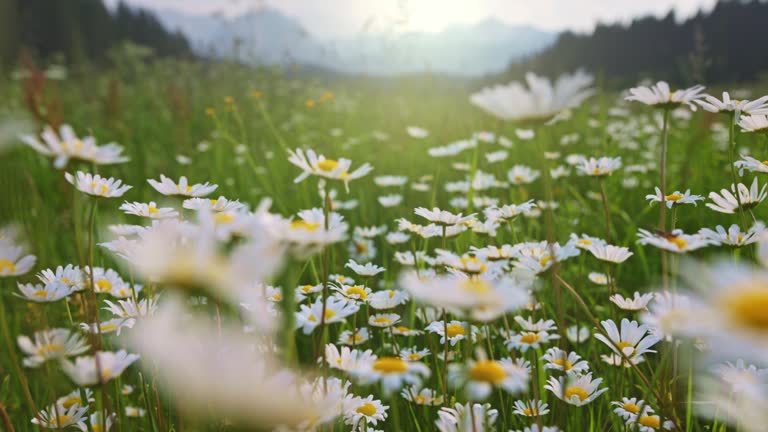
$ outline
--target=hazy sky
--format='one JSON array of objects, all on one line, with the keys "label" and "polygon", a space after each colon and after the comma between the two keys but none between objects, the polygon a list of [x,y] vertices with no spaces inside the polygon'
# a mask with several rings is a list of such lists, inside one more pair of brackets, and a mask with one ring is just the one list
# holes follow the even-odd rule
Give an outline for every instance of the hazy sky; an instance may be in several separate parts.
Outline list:
[{"label": "hazy sky", "polygon": [[[636,16],[651,14],[662,15],[674,8],[680,17],[686,17],[694,14],[700,9],[710,10],[718,0],[126,0],[130,4],[159,9],[172,9],[200,14],[219,12],[229,15],[235,15],[253,8],[267,6],[277,9],[297,18],[311,34],[323,37],[353,34],[365,28],[374,30],[419,31],[438,31],[453,23],[474,23],[490,15],[510,24],[526,24],[549,30],[573,29],[579,31],[590,31],[597,22],[627,21]],[[107,0],[107,4],[115,4],[118,0]]]}]

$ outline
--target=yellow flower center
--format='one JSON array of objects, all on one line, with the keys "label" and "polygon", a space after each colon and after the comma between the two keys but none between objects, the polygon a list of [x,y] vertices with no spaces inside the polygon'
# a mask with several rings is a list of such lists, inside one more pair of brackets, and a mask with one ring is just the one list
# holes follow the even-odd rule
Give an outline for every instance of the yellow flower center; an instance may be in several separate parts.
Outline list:
[{"label": "yellow flower center", "polygon": [[148,209],[148,213],[151,215],[158,213],[160,211],[154,206],[149,206]]},{"label": "yellow flower center", "polygon": [[117,326],[116,324],[109,323],[111,324],[102,324],[101,327],[101,331],[104,332],[109,332],[114,330],[118,327]]},{"label": "yellow flower center", "polygon": [[319,161],[317,164],[318,168],[323,171],[330,172],[337,168],[339,163],[335,160],[331,159],[324,159],[326,160]]},{"label": "yellow flower center", "polygon": [[539,341],[540,339],[539,335],[535,333],[526,333],[521,336],[520,340],[522,343],[529,344],[533,344]]},{"label": "yellow flower center", "polygon": [[572,369],[573,366],[571,362],[570,362],[566,359],[562,358],[558,358],[553,361],[554,364],[559,366],[563,368],[563,370],[567,371],[571,369]]},{"label": "yellow flower center", "polygon": [[766,161],[762,161],[762,163],[763,165],[767,165],[768,167],[768,160],[764,160]]},{"label": "yellow flower center", "polygon": [[357,295],[359,299],[363,300],[367,299],[367,294],[364,288],[358,285],[357,285],[346,288],[346,293],[348,296],[352,296]]},{"label": "yellow flower center", "polygon": [[548,255],[540,259],[540,261],[539,261],[541,266],[544,267],[553,259],[551,256]]},{"label": "yellow flower center", "polygon": [[406,362],[399,358],[395,357],[383,357],[376,360],[373,365],[373,369],[381,373],[387,374],[404,373],[408,371],[408,366]]},{"label": "yellow flower center", "polygon": [[367,402],[362,405],[356,409],[356,413],[357,412],[364,415],[364,416],[369,417],[375,415],[377,412],[376,406],[371,403]]},{"label": "yellow flower center", "polygon": [[97,281],[96,280],[97,291],[100,292],[107,292],[111,291],[111,283],[106,279],[101,279]]},{"label": "yellow flower center", "polygon": [[418,404],[422,404],[422,405],[426,403],[426,397],[425,397],[421,395],[417,395],[413,397],[413,399],[414,403]]},{"label": "yellow flower center", "polygon": [[[183,191],[185,193],[190,193],[192,189],[192,186],[186,186]],[[177,190],[180,192],[182,192],[182,188],[181,185],[177,185]]]},{"label": "yellow flower center", "polygon": [[413,353],[409,355],[408,358],[410,361],[416,361],[421,359],[421,358],[420,354],[416,353]]},{"label": "yellow flower center", "polygon": [[681,250],[685,248],[688,244],[688,242],[682,238],[678,237],[672,237],[667,239],[669,242],[674,244]]},{"label": "yellow flower center", "polygon": [[61,426],[68,422],[72,419],[72,417],[68,415],[61,415],[56,417],[55,417],[51,423],[52,425]]},{"label": "yellow flower center", "polygon": [[395,294],[395,291],[391,290],[388,291],[388,296],[390,299],[394,298]]},{"label": "yellow flower center", "polygon": [[211,205],[214,206],[218,203],[218,200],[216,199],[212,199],[210,200],[209,200]]},{"label": "yellow flower center", "polygon": [[231,223],[235,220],[235,216],[233,214],[229,213],[217,213],[214,217],[214,221],[218,224],[227,224]]},{"label": "yellow flower center", "polygon": [[451,338],[461,335],[465,335],[466,331],[463,325],[459,324],[449,324],[447,327],[447,335],[450,339]]},{"label": "yellow flower center", "polygon": [[44,356],[48,356],[56,353],[62,350],[63,348],[62,344],[52,343],[48,343],[50,344],[41,345],[37,351],[39,355]]},{"label": "yellow flower center", "polygon": [[483,360],[478,362],[469,370],[469,374],[472,380],[486,382],[494,384],[497,384],[503,381],[507,375],[502,366],[496,362],[491,360]]},{"label": "yellow flower center", "polygon": [[577,244],[584,246],[587,246],[592,245],[592,241],[587,239],[582,239],[578,240]]},{"label": "yellow flower center", "polygon": [[657,416],[641,416],[638,420],[639,423],[644,426],[649,427],[653,429],[657,429],[661,426],[660,422],[660,418]]},{"label": "yellow flower center", "polygon": [[72,396],[65,399],[61,402],[62,407],[66,409],[68,409],[73,406],[77,404],[82,404],[82,400],[80,397],[76,396]]},{"label": "yellow flower center", "polygon": [[538,410],[530,408],[526,408],[523,410],[523,414],[526,416],[538,416]]},{"label": "yellow flower center", "polygon": [[735,323],[742,327],[761,332],[768,332],[768,286],[760,284],[756,281],[747,286],[743,287],[739,287],[735,290],[730,290],[731,294],[724,297],[722,303],[727,313]]},{"label": "yellow flower center", "polygon": [[403,326],[399,326],[395,328],[398,331],[403,333],[407,333],[411,330],[407,327]]},{"label": "yellow flower center", "polygon": [[465,271],[475,273],[480,273],[484,272],[487,268],[486,264],[481,262],[478,258],[474,257],[461,257],[460,261],[464,270]]},{"label": "yellow flower center", "polygon": [[378,317],[374,319],[374,323],[384,325],[391,324],[391,320],[389,318],[382,316],[383,317]]},{"label": "yellow flower center", "polygon": [[35,291],[33,295],[35,297],[47,297],[48,295],[47,291],[44,289],[36,291]]},{"label": "yellow flower center", "polygon": [[566,400],[570,400],[574,395],[578,397],[580,401],[583,401],[589,397],[588,393],[583,389],[579,387],[570,387],[565,390],[564,396]]},{"label": "yellow flower center", "polygon": [[672,202],[678,201],[683,198],[683,195],[679,194],[669,194],[671,195],[667,195],[665,198],[666,201],[674,201]]},{"label": "yellow flower center", "polygon": [[16,267],[14,263],[14,262],[11,261],[6,259],[0,259],[0,274],[5,273],[13,273],[16,271]]},{"label": "yellow flower center", "polygon": [[640,407],[637,405],[633,403],[624,403],[622,407],[624,410],[630,412],[634,414],[638,414],[640,411]]},{"label": "yellow flower center", "polygon": [[634,345],[631,344],[627,342],[621,342],[617,343],[618,348],[623,352],[624,352],[625,348],[630,348],[633,350],[626,356],[631,356],[635,353]]},{"label": "yellow flower center", "polygon": [[290,227],[293,229],[302,229],[308,231],[314,231],[321,227],[321,223],[313,223],[307,222],[303,220],[295,220],[290,223]]},{"label": "yellow flower center", "polygon": [[483,280],[477,279],[467,279],[461,283],[461,288],[470,293],[475,294],[485,294],[491,291],[492,289],[489,283]]}]

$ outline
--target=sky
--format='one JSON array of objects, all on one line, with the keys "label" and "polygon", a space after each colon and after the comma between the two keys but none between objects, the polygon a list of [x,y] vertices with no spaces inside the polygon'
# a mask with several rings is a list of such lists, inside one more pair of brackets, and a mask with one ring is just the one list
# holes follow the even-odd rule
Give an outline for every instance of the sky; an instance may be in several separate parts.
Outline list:
[{"label": "sky", "polygon": [[[414,31],[437,32],[453,24],[472,24],[489,17],[493,17],[509,24],[528,25],[546,30],[559,31],[568,29],[580,32],[590,32],[598,22],[628,22],[634,17],[651,14],[661,16],[674,8],[679,18],[685,18],[694,14],[701,9],[710,10],[718,0],[125,0],[129,4],[154,9],[170,9],[197,14],[220,13],[229,16],[237,15],[252,9],[266,6],[279,10],[298,19],[311,34],[320,37],[336,37],[349,35],[364,31]],[[107,4],[114,5],[118,0],[106,0]]]}]

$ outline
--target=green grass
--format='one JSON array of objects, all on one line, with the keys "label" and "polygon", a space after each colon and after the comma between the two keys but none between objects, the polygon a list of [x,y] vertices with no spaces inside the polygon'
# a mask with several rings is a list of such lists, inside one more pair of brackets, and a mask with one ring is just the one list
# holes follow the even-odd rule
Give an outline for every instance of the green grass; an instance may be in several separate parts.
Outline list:
[{"label": "green grass", "polygon": [[[147,178],[187,176],[192,182],[208,181],[220,185],[216,193],[256,205],[263,197],[273,197],[273,210],[288,216],[302,209],[321,206],[316,179],[293,183],[300,170],[286,162],[286,148],[306,147],[332,158],[349,157],[357,165],[367,161],[375,166],[374,174],[352,183],[349,195],[337,184],[340,199],[358,199],[359,208],[342,212],[352,226],[394,225],[399,216],[418,221],[412,209],[419,206],[449,208],[450,196],[441,185],[463,179],[466,174],[452,169],[451,162],[477,163],[478,168],[504,179],[512,163],[542,168],[541,150],[562,152],[562,157],[575,153],[591,156],[621,156],[625,165],[657,162],[657,130],[634,135],[637,149],[627,149],[628,141],[612,139],[605,131],[607,112],[620,98],[616,93],[601,90],[567,121],[541,130],[531,143],[515,139],[515,125],[498,122],[468,104],[468,84],[427,76],[404,79],[345,78],[317,80],[286,70],[247,69],[227,64],[163,62],[107,71],[87,71],[64,82],[49,84],[45,96],[60,101],[62,118],[80,133],[90,132],[102,143],[114,141],[124,146],[131,163],[98,167],[98,172],[135,186],[125,197],[130,201],[158,201],[160,197],[146,182]],[[79,264],[78,239],[86,238],[87,223],[82,222],[84,199],[45,158],[20,145],[0,158],[0,221],[21,223],[38,263],[34,271],[69,263]],[[620,293],[655,289],[660,281],[659,250],[635,245],[637,228],[653,229],[658,224],[658,208],[650,208],[644,197],[658,184],[658,170],[643,174],[619,172],[605,181],[613,223],[613,243],[630,247],[635,255],[614,273]],[[698,113],[688,122],[673,120],[670,137],[668,191],[689,189],[700,196],[730,185],[727,152],[720,151],[708,127],[717,117]],[[539,393],[552,409],[543,422],[571,431],[619,431],[625,428],[608,403],[624,396],[640,397],[659,410],[659,403],[631,370],[617,369],[601,362],[598,355],[609,353],[606,346],[592,341],[575,348],[611,390],[582,409],[568,406],[540,388]],[[561,205],[555,212],[554,238],[564,243],[570,233],[604,236],[605,225],[597,180],[573,176],[554,182],[554,198]],[[711,422],[688,415],[688,344],[679,348],[681,363],[672,377],[672,345],[664,344],[639,367],[662,394],[673,394],[674,409],[687,431],[707,431]],[[11,338],[52,326],[70,326],[62,304],[34,305],[13,296],[16,280],[4,279],[0,295]],[[601,263],[584,254],[563,264],[559,273],[584,297],[596,318],[631,317],[608,302],[606,288],[593,285],[586,277],[590,271],[605,271]],[[507,161],[489,165],[482,153],[501,148],[496,144],[483,144],[452,158],[434,159],[427,156],[427,148],[466,138],[482,129],[505,135],[515,142]],[[4,344],[0,356],[0,397],[17,431],[34,430],[16,370]],[[53,362],[43,368],[24,370],[34,402],[39,409],[75,388]],[[372,184],[373,175],[407,175],[412,182],[423,175],[433,176],[433,190],[426,193],[403,188],[404,201],[398,208],[382,208],[375,199],[386,192]],[[551,282],[545,278],[541,284],[542,317],[556,317],[561,325],[590,324],[582,308],[563,290],[562,315],[558,317]],[[737,218],[714,213],[701,204],[679,209],[676,224],[686,232],[737,222]],[[399,425],[390,414],[385,430],[416,430],[412,418],[419,420],[421,431],[434,430],[437,408],[410,407],[398,397]],[[494,395],[488,402],[501,411],[497,430],[521,429],[532,422],[511,413],[513,400],[531,398],[533,394],[518,397]],[[520,203],[524,197],[545,198],[541,179],[529,187],[492,190],[490,194],[505,203]],[[407,250],[410,246],[394,247],[377,238],[378,255],[374,262],[387,268],[385,283],[394,285],[401,266],[392,260],[394,250]],[[515,221],[520,240],[544,240],[546,231],[543,218]],[[5,109],[22,111],[20,81],[0,81]],[[121,198],[102,203],[97,224],[137,221],[117,211]],[[487,238],[468,233],[449,241],[449,249],[461,253],[473,246],[492,244]],[[749,148],[759,159],[768,149],[768,139],[739,135],[738,146]],[[118,381],[108,384],[114,403],[146,406],[146,397],[139,391],[127,398],[115,397]],[[297,333],[300,360],[311,366],[315,341]],[[347,256],[346,243],[334,246],[331,273],[341,273]],[[122,419],[121,431],[153,430],[147,419]],[[318,283],[319,257],[300,275],[300,283]],[[411,139],[404,130],[409,125],[421,126],[432,132],[426,140]],[[172,404],[165,398],[160,406],[167,423],[178,421]],[[304,103],[330,90],[335,99],[308,109]],[[120,381],[140,387],[138,367],[125,372]],[[293,281],[304,266],[296,264],[274,283]],[[97,250],[96,264],[119,269],[113,258]],[[633,106],[632,119],[647,125],[650,111]],[[560,136],[576,132],[581,138],[570,146],[560,146]],[[502,228],[494,244],[512,243],[511,232]],[[419,241],[418,248],[429,251],[440,246],[440,240]],[[638,178],[639,187],[626,189],[621,182],[631,176]],[[91,170],[89,166],[70,162],[66,171]],[[391,134],[383,143],[372,138],[374,130]],[[330,330],[331,342],[347,326],[333,325]],[[212,422],[200,430],[228,430],[221,423]],[[376,389],[353,386],[356,395],[366,396]],[[180,165],[175,158],[179,153],[193,159],[190,165]],[[429,348],[428,335],[416,338],[414,345]],[[706,257],[718,252],[712,247],[692,255]],[[427,387],[439,388],[436,370]],[[211,145],[205,153],[196,149],[203,140]],[[107,346],[118,347],[120,338],[109,337]],[[366,346],[381,354],[384,348],[377,343]],[[329,133],[334,127],[344,131],[338,138]],[[752,249],[741,252],[742,258],[751,259]],[[33,272],[18,279],[33,282]],[[75,309],[75,323],[85,321]],[[176,425],[166,424],[166,430],[182,430]],[[226,104],[225,97],[234,97],[234,104]],[[495,350],[505,349],[496,341]],[[212,107],[216,115],[205,114]]]}]

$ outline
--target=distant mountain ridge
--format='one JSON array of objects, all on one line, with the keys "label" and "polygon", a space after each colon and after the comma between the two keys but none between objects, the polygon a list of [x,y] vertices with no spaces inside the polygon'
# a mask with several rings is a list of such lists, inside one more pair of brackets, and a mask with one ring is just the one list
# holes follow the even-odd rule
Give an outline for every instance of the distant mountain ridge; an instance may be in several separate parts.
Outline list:
[{"label": "distant mountain ridge", "polygon": [[273,9],[263,8],[232,18],[194,15],[168,10],[156,10],[157,17],[169,28],[184,33],[198,53],[223,57],[234,57],[252,64],[300,63],[314,65],[348,73],[363,73],[371,75],[390,75],[422,72],[427,70],[438,73],[462,76],[477,76],[501,72],[514,60],[540,52],[555,42],[558,35],[526,26],[511,26],[491,17],[473,25],[453,25],[438,33],[413,32],[400,34],[384,33],[362,33],[349,37],[326,40],[315,38],[295,19]]}]

